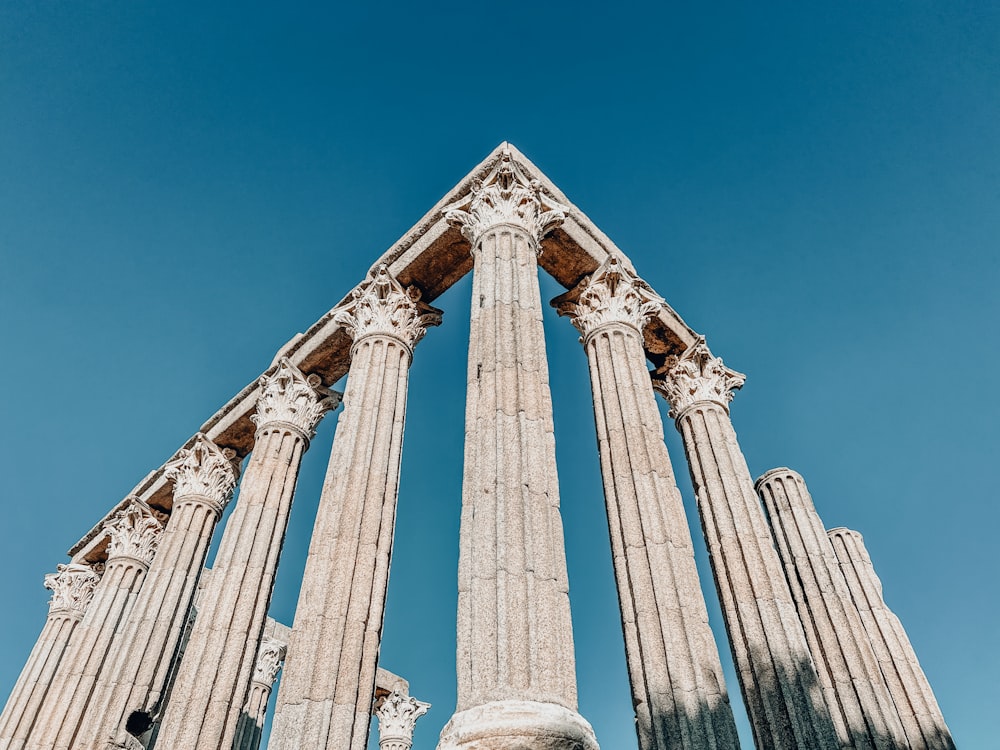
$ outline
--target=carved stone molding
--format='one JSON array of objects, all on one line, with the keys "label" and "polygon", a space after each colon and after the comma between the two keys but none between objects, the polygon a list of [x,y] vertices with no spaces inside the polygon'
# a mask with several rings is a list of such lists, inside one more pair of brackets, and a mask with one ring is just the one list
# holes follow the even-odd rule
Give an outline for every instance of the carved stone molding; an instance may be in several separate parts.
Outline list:
[{"label": "carved stone molding", "polygon": [[165,477],[174,483],[174,499],[190,496],[202,498],[210,502],[220,514],[232,496],[238,477],[238,469],[234,464],[235,452],[230,449],[221,449],[200,432],[191,448],[179,451],[176,458],[167,464],[164,470]]},{"label": "carved stone molding", "polygon": [[581,333],[585,342],[597,329],[610,324],[624,324],[634,328],[641,333],[647,321],[657,313],[665,303],[647,284],[622,265],[617,257],[609,256],[593,274],[583,280],[573,289],[555,298],[552,303],[560,315],[570,317],[572,323]]},{"label": "carved stone molding", "polygon": [[286,655],[287,645],[272,638],[265,637],[261,642],[259,647],[253,675],[253,680],[270,688],[274,683]]},{"label": "carved stone molding", "polygon": [[82,616],[92,600],[95,588],[101,577],[90,566],[74,563],[57,565],[57,573],[45,575],[44,586],[53,592],[49,605],[50,614],[62,612]]},{"label": "carved stone molding", "polygon": [[462,233],[470,242],[475,252],[483,235],[492,228],[502,225],[515,226],[525,231],[533,240],[537,251],[544,236],[564,221],[569,208],[553,200],[544,194],[538,181],[529,179],[513,161],[509,154],[504,154],[498,167],[481,183],[475,182],[469,196],[445,208],[445,217],[448,222],[459,227]]},{"label": "carved stone molding", "polygon": [[334,320],[346,328],[356,343],[364,337],[375,335],[389,336],[400,341],[411,350],[420,341],[428,327],[439,325],[441,321],[442,311],[420,302],[420,290],[412,286],[405,288],[391,275],[386,265],[382,264],[372,271],[366,279],[352,291],[350,299],[334,311]]},{"label": "carved stone molding", "polygon": [[674,420],[692,405],[699,402],[711,402],[720,405],[728,412],[728,405],[733,397],[733,391],[742,387],[747,377],[725,366],[722,359],[714,356],[709,349],[703,336],[698,341],[679,356],[670,356],[661,370],[663,376],[653,378],[653,387],[666,397],[671,406],[670,415]]},{"label": "carved stone molding", "polygon": [[109,537],[108,560],[125,557],[137,560],[148,566],[152,562],[164,524],[148,506],[136,497],[132,502],[113,516],[105,527]]},{"label": "carved stone molding", "polygon": [[408,750],[412,745],[412,738],[417,719],[428,711],[431,705],[404,694],[400,690],[395,690],[379,702],[374,712],[379,721],[380,746],[381,750]]},{"label": "carved stone molding", "polygon": [[305,375],[286,358],[282,356],[275,370],[262,376],[258,381],[261,389],[256,406],[256,413],[250,417],[258,429],[277,424],[287,425],[302,435],[308,441],[314,436],[317,425],[325,413],[336,408],[341,402],[342,394],[323,388],[319,376],[315,374]]}]

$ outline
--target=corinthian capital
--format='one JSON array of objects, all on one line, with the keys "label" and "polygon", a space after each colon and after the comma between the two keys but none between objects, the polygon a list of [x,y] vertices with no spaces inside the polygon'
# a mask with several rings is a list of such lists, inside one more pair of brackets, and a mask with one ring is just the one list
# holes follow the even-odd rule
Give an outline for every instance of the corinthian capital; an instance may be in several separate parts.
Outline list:
[{"label": "corinthian capital", "polygon": [[412,697],[395,690],[378,704],[374,712],[379,721],[380,746],[381,750],[408,750],[412,745],[412,739],[416,720],[427,712],[431,704],[419,701]]},{"label": "corinthian capital", "polygon": [[235,452],[230,449],[221,449],[217,446],[202,433],[198,433],[191,448],[179,451],[176,458],[167,464],[164,472],[167,479],[174,483],[174,499],[189,496],[195,496],[209,501],[220,514],[231,497],[235,488],[239,471],[232,461],[235,457]]},{"label": "corinthian capital", "polygon": [[148,566],[152,562],[164,525],[152,510],[138,498],[133,498],[129,505],[116,513],[109,521],[105,528],[109,536],[108,561],[122,557],[133,558]]},{"label": "corinthian capital", "polygon": [[544,236],[564,221],[569,208],[544,195],[537,180],[530,180],[511,159],[509,154],[504,154],[500,163],[482,183],[475,183],[469,196],[445,208],[445,218],[458,227],[476,250],[484,233],[499,225],[511,225],[522,229],[533,239],[537,251]]},{"label": "corinthian capital", "polygon": [[669,357],[663,369],[663,377],[653,379],[654,388],[662,393],[671,405],[670,416],[676,419],[690,406],[698,402],[714,402],[728,411],[728,405],[733,397],[733,391],[742,387],[747,377],[725,366],[722,360],[711,353],[703,336],[698,341],[680,356]]},{"label": "corinthian capital", "polygon": [[585,340],[602,326],[615,323],[628,325],[641,333],[648,319],[656,314],[665,302],[647,284],[622,265],[617,257],[609,256],[591,276],[587,277],[573,289],[555,298],[552,302],[561,316],[569,316],[573,324],[580,332]]},{"label": "corinthian capital", "polygon": [[291,426],[307,440],[311,439],[320,420],[327,411],[334,409],[340,404],[342,394],[323,388],[319,376],[315,374],[305,375],[286,358],[282,357],[274,371],[265,374],[258,381],[260,388],[255,414],[250,419],[260,428],[277,423]]},{"label": "corinthian capital", "polygon": [[286,645],[272,638],[265,637],[261,642],[259,647],[253,675],[253,680],[270,688],[274,682],[285,658],[287,649]]},{"label": "corinthian capital", "polygon": [[57,565],[57,573],[45,575],[44,586],[53,592],[49,605],[50,614],[60,612],[75,614],[82,616],[92,600],[95,588],[100,579],[99,575],[89,566],[75,563]]},{"label": "corinthian capital", "polygon": [[420,301],[420,290],[413,286],[405,288],[390,274],[386,265],[382,264],[351,292],[351,298],[334,311],[334,320],[344,326],[355,341],[369,335],[383,335],[398,339],[411,350],[424,335],[428,327],[440,325],[442,312]]}]

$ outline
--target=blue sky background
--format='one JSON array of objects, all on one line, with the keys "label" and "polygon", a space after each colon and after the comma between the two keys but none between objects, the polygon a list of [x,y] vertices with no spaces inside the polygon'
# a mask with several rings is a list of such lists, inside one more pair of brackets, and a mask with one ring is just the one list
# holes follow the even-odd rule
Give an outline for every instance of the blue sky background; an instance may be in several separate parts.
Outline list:
[{"label": "blue sky background", "polygon": [[[639,271],[748,383],[733,403],[733,420],[754,476],[784,464],[804,474],[827,527],[846,525],[863,532],[890,602],[907,629],[960,747],[995,748],[1000,594],[996,556],[998,447],[996,390],[1000,215],[1000,4],[984,2],[715,3],[700,9],[674,3],[352,4],[25,2],[0,4],[0,284],[2,540],[6,563],[0,594],[8,609],[0,641],[0,695],[8,693],[44,621],[47,593],[40,584],[73,542],[270,362],[276,349],[323,314],[363,277],[368,265],[502,139],[516,144],[632,258]],[[413,366],[396,542],[381,661],[435,707],[418,725],[416,750],[430,750],[454,707],[454,631],[469,278],[436,301],[446,318],[419,346]],[[584,357],[569,322],[546,317],[582,712],[607,750],[635,747]],[[273,606],[276,618],[290,622],[335,421],[328,418],[306,458]],[[668,421],[666,437],[688,507],[710,603],[714,599],[679,438]],[[561,290],[542,273],[546,301]],[[724,659],[729,646],[710,604]]]}]

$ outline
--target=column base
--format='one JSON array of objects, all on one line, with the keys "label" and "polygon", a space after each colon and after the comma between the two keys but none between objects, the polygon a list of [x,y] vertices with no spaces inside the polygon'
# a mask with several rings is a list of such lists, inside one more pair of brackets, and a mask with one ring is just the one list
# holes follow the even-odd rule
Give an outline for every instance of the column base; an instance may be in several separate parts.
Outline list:
[{"label": "column base", "polygon": [[484,704],[456,713],[442,731],[437,750],[600,750],[591,725],[576,712],[556,704],[522,700],[504,700]]}]

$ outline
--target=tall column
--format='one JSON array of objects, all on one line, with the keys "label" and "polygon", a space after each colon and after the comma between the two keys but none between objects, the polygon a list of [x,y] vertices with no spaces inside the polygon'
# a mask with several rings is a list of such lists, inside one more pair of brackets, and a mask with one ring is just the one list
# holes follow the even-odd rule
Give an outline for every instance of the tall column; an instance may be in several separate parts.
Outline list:
[{"label": "tall column", "polygon": [[44,577],[44,586],[52,591],[47,620],[0,717],[0,749],[11,750],[23,748],[26,740],[35,725],[44,702],[53,688],[58,669],[73,635],[92,601],[100,576],[90,565],[71,563],[57,566],[57,572]]},{"label": "tall column", "polygon": [[858,611],[864,628],[877,657],[903,726],[911,750],[955,750],[955,745],[933,692],[899,618],[889,609],[884,600],[882,587],[860,533],[843,527],[830,530],[828,535],[847,584],[851,599]]},{"label": "tall column", "polygon": [[192,750],[231,750],[263,632],[302,457],[324,413],[338,404],[340,398],[320,386],[319,375],[305,376],[288,360],[283,357],[276,367],[262,377],[254,422],[257,428],[254,447],[241,482],[239,497],[224,532],[209,582],[201,594],[199,611],[173,686],[156,742],[162,747]]},{"label": "tall column", "polygon": [[29,735],[28,746],[33,749],[54,747],[61,732],[75,728],[87,710],[97,676],[113,650],[116,636],[134,604],[160,540],[165,516],[154,511],[136,497],[112,517],[105,528],[108,536],[107,560],[104,574],[94,593],[94,598],[59,667],[52,689],[41,707],[35,730]]},{"label": "tall column", "polygon": [[234,740],[231,746],[232,750],[258,750],[266,717],[267,706],[271,693],[287,651],[287,645],[271,638],[264,637],[260,643],[247,697],[240,716]]},{"label": "tall column", "polygon": [[230,449],[221,449],[199,432],[191,448],[182,450],[165,468],[165,476],[174,483],[173,509],[142,587],[126,622],[112,644],[111,657],[105,661],[97,676],[95,687],[81,722],[65,722],[55,745],[56,750],[104,750],[110,737],[121,744],[133,744],[130,739],[147,733],[162,710],[162,700],[215,527],[236,486],[238,468],[233,463],[236,454]]},{"label": "tall column", "polygon": [[466,419],[465,457],[460,542],[457,649],[458,681],[457,712],[442,732],[439,749],[480,747],[597,748],[591,727],[577,712],[575,665],[563,533],[559,504],[552,416],[537,269],[542,236],[564,219],[564,208],[552,202],[506,156],[492,174],[464,200],[450,207],[446,215],[472,243],[474,267]]},{"label": "tall column", "polygon": [[757,480],[755,487],[762,501],[771,526],[778,554],[784,564],[786,576],[839,740],[842,748],[896,750],[905,744],[902,726],[857,610],[853,604],[831,544],[803,479],[797,472],[783,467],[767,472]]},{"label": "tall column", "polygon": [[728,406],[733,390],[742,386],[746,377],[724,366],[702,340],[668,361],[663,378],[654,380],[654,386],[667,397],[677,426],[682,435],[729,639],[758,750],[831,750],[838,745],[801,624],[745,460],[729,418]]},{"label": "tall column", "polygon": [[374,713],[379,723],[379,750],[411,750],[413,742],[413,734],[416,721],[429,710],[431,704],[419,701],[396,690],[376,704]]},{"label": "tall column", "polygon": [[367,742],[396,511],[409,368],[413,348],[429,326],[440,324],[440,312],[420,302],[417,288],[404,289],[383,264],[371,274],[333,314],[354,339],[350,372],[306,564],[269,745],[272,750],[363,750]]},{"label": "tall column", "polygon": [[709,624],[706,604],[699,583],[690,532],[663,436],[663,428],[646,364],[641,330],[664,301],[612,256],[575,289],[553,300],[561,315],[569,315],[581,334],[590,369],[596,428],[629,672],[641,750],[670,750],[739,747],[733,715],[723,681],[721,662]]}]

